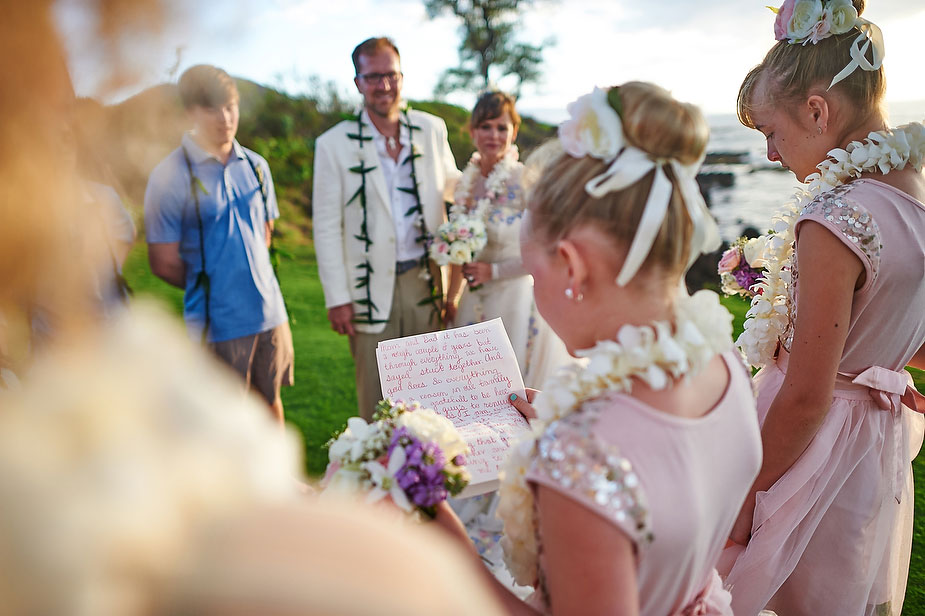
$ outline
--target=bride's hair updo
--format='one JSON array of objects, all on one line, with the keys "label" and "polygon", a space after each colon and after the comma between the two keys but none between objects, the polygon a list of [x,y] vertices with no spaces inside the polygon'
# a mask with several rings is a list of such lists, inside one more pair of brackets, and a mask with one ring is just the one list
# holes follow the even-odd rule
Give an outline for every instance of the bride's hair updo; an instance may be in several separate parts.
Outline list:
[{"label": "bride's hair updo", "polygon": [[[788,106],[805,99],[816,90],[820,93],[825,92],[834,76],[838,74],[851,59],[850,48],[861,31],[856,26],[842,34],[831,35],[813,44],[793,44],[785,40],[779,40],[770,50],[762,62],[747,74],[739,90],[737,108],[739,120],[747,127],[755,128],[751,113],[756,86],[764,74],[769,78],[768,99],[760,102]],[[863,120],[873,112],[880,112],[887,85],[882,66],[875,71],[857,70],[831,87],[831,91],[840,93],[856,112],[855,120]],[[859,15],[864,11],[866,0],[853,0],[853,4]],[[872,44],[866,52],[866,58],[872,62],[874,49]]]},{"label": "bride's hair updo", "polygon": [[[628,188],[608,193],[599,198],[589,195],[584,188],[587,183],[604,172],[610,163],[588,156],[577,159],[560,150],[544,168],[530,198],[531,230],[545,240],[551,242],[564,237],[573,229],[583,226],[591,226],[605,233],[623,248],[630,246],[643,213],[655,174],[654,169]],[[704,154],[709,135],[708,124],[699,109],[693,105],[677,101],[664,89],[653,84],[641,82],[630,82],[619,87],[623,132],[627,144],[644,151],[654,159],[674,159],[684,165],[695,164]],[[640,272],[656,265],[673,277],[679,276],[686,266],[690,249],[692,225],[672,168],[666,164],[664,171],[672,185],[672,193],[664,220]]]}]

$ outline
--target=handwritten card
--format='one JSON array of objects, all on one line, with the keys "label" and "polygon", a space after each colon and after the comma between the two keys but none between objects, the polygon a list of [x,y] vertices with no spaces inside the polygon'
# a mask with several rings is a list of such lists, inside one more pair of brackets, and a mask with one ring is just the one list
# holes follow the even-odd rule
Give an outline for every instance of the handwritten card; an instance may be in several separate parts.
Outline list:
[{"label": "handwritten card", "polygon": [[498,474],[509,446],[529,429],[528,423],[509,402],[510,393],[526,394],[515,354],[500,318],[478,324],[380,342],[376,351],[383,396],[397,400],[416,400],[450,419],[471,448],[471,454],[467,458],[467,467],[472,476],[471,483],[460,496],[471,496],[496,489],[498,484]]}]

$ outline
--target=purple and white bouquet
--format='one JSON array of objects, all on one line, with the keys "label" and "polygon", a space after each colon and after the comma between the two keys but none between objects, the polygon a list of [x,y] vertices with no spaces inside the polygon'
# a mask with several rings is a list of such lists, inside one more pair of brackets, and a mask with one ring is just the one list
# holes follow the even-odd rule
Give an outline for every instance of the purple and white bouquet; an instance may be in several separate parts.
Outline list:
[{"label": "purple and white bouquet", "polygon": [[450,265],[462,265],[472,262],[479,251],[483,249],[487,241],[487,235],[483,217],[460,212],[452,215],[449,220],[438,227],[434,238],[429,249],[429,255],[439,266]]},{"label": "purple and white bouquet", "polygon": [[766,236],[749,239],[741,236],[731,244],[729,249],[724,252],[718,264],[718,272],[721,279],[722,291],[727,295],[741,295],[750,298],[756,296],[756,291],[752,288],[764,274],[764,268],[767,263],[765,256]]},{"label": "purple and white bouquet", "polygon": [[469,448],[450,420],[415,402],[408,404],[387,399],[379,402],[371,424],[359,417],[350,417],[346,428],[328,442],[329,463],[323,482],[325,492],[334,491],[365,494],[367,502],[376,502],[388,498],[406,512],[420,511],[433,518],[436,505],[450,496],[458,495],[469,482],[470,476],[464,465]]}]

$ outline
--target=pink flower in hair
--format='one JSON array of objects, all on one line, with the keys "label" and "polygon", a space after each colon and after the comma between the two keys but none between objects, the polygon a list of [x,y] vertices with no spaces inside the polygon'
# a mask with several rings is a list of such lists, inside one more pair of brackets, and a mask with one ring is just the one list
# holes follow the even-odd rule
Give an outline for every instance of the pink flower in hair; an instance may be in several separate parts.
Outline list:
[{"label": "pink flower in hair", "polygon": [[782,6],[778,9],[774,27],[775,40],[783,40],[787,38],[787,31],[788,25],[792,17],[796,0],[785,0]]},{"label": "pink flower in hair", "polygon": [[813,27],[806,42],[810,42],[814,44],[827,37],[830,33],[832,22],[832,17],[830,12],[824,12],[822,17]]}]

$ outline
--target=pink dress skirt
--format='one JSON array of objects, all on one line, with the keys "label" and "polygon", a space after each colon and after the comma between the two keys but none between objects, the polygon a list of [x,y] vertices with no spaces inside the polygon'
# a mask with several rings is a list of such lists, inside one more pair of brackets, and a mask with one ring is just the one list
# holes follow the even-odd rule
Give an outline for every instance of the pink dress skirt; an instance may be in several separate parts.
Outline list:
[{"label": "pink dress skirt", "polygon": [[[766,608],[783,615],[900,615],[910,557],[914,499],[911,461],[922,446],[923,416],[915,410],[910,374],[875,367],[855,378],[840,374],[836,381],[832,405],[819,431],[799,459],[768,491],[758,493],[751,538],[747,546],[730,546],[723,552],[719,567],[733,596],[732,608],[736,616],[751,616]],[[759,420],[761,424],[783,381],[789,356],[783,350],[776,364],[762,369],[756,376]]]}]

